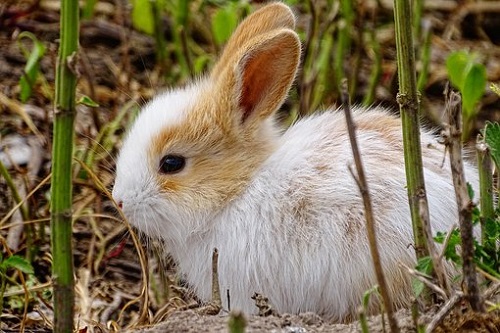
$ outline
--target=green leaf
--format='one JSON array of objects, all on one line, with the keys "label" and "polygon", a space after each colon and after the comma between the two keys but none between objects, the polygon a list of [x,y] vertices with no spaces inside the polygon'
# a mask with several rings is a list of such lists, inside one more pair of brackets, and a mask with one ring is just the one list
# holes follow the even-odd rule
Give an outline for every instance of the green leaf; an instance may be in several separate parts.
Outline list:
[{"label": "green leaf", "polygon": [[12,268],[20,270],[25,273],[28,274],[33,274],[34,270],[31,264],[23,258],[19,256],[15,255],[12,255],[3,262],[2,265],[6,268]]},{"label": "green leaf", "polygon": [[462,95],[464,108],[467,113],[469,117],[475,113],[475,106],[484,94],[486,85],[486,70],[484,65],[477,63],[475,63],[470,65],[463,82],[463,88]]},{"label": "green leaf", "polygon": [[133,0],[132,3],[133,8],[132,9],[132,23],[135,29],[142,32],[146,33],[153,36],[154,30],[154,18],[153,14],[152,3],[148,0]]},{"label": "green leaf", "polygon": [[85,95],[84,94],[77,102],[77,104],[80,104],[85,105],[89,107],[99,107],[99,104],[91,99],[91,98]]},{"label": "green leaf", "polygon": [[466,183],[468,194],[470,199],[473,200],[475,195],[474,190],[472,186],[468,181],[467,184]]},{"label": "green leaf", "polygon": [[[433,267],[432,261],[431,257],[427,256],[419,259],[417,263],[416,268],[419,272],[429,275],[432,273]],[[414,293],[416,297],[420,296],[424,289],[424,283],[416,279],[412,279],[412,288]]]},{"label": "green leaf", "polygon": [[490,218],[485,220],[484,226],[485,230],[485,234],[487,235],[489,241],[491,241],[494,243],[497,241],[500,236],[500,221],[498,220],[492,219]]},{"label": "green leaf", "polygon": [[[39,73],[39,64],[45,53],[46,49],[44,45],[37,39],[35,35],[29,32],[25,31],[20,33],[18,37],[18,41],[21,49],[24,55],[27,60],[27,62],[24,68],[24,74],[21,78],[20,83],[20,100],[24,103],[30,98],[32,94],[32,90],[36,82],[37,77]],[[33,48],[29,51],[25,48],[21,42],[22,38],[26,38],[31,40],[33,44]]]},{"label": "green leaf", "polygon": [[220,46],[226,42],[229,38],[236,27],[238,22],[237,12],[234,6],[229,5],[218,9],[212,18],[212,31],[216,44]]},{"label": "green leaf", "polygon": [[[444,255],[446,259],[450,260],[459,265],[461,265],[461,257],[457,252],[457,248],[461,243],[461,239],[459,230],[460,229],[456,228],[452,231],[446,247],[444,250]],[[447,236],[447,233],[438,232],[437,236],[433,239],[438,243],[443,244]]]},{"label": "green leaf", "polygon": [[489,149],[492,158],[497,168],[500,168],[500,124],[496,122],[495,123],[487,122],[483,133],[484,139]]},{"label": "green leaf", "polygon": [[412,280],[412,287],[415,297],[417,298],[420,296],[424,289],[424,283],[414,278]]},{"label": "green leaf", "polygon": [[432,261],[431,257],[427,256],[419,259],[417,263],[416,268],[418,271],[428,275],[432,273],[433,266],[432,265]]},{"label": "green leaf", "polygon": [[465,79],[466,70],[470,60],[470,56],[467,52],[463,51],[460,51],[450,54],[446,60],[446,65],[447,69],[451,82],[461,93],[463,90]]}]

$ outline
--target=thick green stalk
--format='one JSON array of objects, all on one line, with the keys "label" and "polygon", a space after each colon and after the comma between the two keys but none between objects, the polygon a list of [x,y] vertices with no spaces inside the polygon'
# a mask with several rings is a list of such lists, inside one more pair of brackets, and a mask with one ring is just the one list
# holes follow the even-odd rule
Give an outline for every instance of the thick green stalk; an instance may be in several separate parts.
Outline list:
[{"label": "thick green stalk", "polygon": [[[426,243],[425,234],[421,216],[429,216],[428,212],[428,205],[426,196],[421,152],[420,137],[419,108],[419,101],[417,90],[415,68],[415,59],[413,47],[412,26],[410,17],[412,17],[410,0],[394,0],[395,15],[395,22],[397,53],[399,86],[399,91],[397,99],[399,104],[403,126],[403,138],[407,187],[410,208],[414,235],[416,255],[418,259],[429,255]],[[420,209],[425,210],[421,215]]]},{"label": "thick green stalk", "polygon": [[72,164],[74,129],[76,76],[79,21],[79,9],[77,0],[63,0],[61,4],[60,43],[56,73],[56,84],[54,124],[51,194],[51,235],[53,263],[52,268],[52,273],[54,289],[54,332],[59,333],[73,332],[74,302],[74,291],[72,245]]}]

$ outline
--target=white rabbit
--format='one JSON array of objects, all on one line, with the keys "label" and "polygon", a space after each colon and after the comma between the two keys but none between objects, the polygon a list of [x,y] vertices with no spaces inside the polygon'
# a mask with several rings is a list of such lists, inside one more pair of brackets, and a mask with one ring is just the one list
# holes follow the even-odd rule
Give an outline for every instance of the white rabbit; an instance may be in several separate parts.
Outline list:
[{"label": "white rabbit", "polygon": [[[276,311],[294,313],[313,311],[329,320],[344,321],[354,316],[365,291],[376,284],[365,228],[363,203],[357,186],[348,169],[353,160],[343,113],[329,110],[298,121],[282,135],[273,118],[286,97],[296,75],[300,53],[300,40],[293,30],[295,19],[289,8],[281,3],[272,3],[255,12],[242,22],[230,40],[212,74],[185,87],[164,92],[144,107],[124,142],[117,164],[117,172],[113,195],[132,224],[147,235],[163,239],[167,250],[178,263],[179,270],[202,300],[209,301],[211,296],[211,256],[214,248],[219,249],[219,277],[222,294],[229,290],[231,307],[251,314],[257,311],[251,296],[256,292],[264,294]],[[400,120],[379,108],[366,110],[354,108],[353,113],[374,209],[383,267],[396,308],[407,305],[412,294],[409,276],[398,266],[399,261],[411,267],[415,263],[411,222],[407,196]],[[456,203],[448,163],[443,163],[444,149],[429,132],[423,132],[421,137],[430,214],[434,230],[447,231],[457,220]],[[469,175],[474,174],[472,165],[465,164]]]}]

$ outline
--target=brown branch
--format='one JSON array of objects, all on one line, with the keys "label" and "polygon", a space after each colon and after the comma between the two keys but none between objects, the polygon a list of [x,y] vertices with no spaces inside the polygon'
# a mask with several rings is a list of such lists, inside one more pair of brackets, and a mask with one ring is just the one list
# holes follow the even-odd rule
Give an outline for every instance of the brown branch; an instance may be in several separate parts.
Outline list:
[{"label": "brown branch", "polygon": [[480,293],[475,269],[474,256],[472,214],[474,204],[469,196],[463,168],[461,140],[461,126],[462,122],[461,115],[461,98],[460,94],[448,88],[445,93],[446,99],[446,110],[449,120],[448,131],[446,141],[450,156],[450,162],[459,214],[459,222],[462,246],[463,272],[466,290],[466,297],[471,306],[472,310],[478,312],[485,312],[484,300],[482,298]]},{"label": "brown branch", "polygon": [[343,79],[341,83],[341,99],[346,119],[348,132],[354,159],[357,173],[357,178],[354,174],[351,168],[349,168],[353,176],[356,181],[362,196],[364,207],[368,239],[373,262],[374,268],[380,291],[388,317],[391,332],[395,333],[400,332],[397,322],[394,316],[393,304],[389,292],[382,267],[379,253],[377,243],[375,224],[369,190],[364,171],[355,133],[355,125],[352,118],[350,107],[347,80]]}]

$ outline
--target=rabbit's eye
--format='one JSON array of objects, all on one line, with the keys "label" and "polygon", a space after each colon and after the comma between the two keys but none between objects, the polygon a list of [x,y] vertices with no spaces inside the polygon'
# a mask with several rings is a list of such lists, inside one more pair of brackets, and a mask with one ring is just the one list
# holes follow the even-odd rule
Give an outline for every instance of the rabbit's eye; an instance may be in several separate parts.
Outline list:
[{"label": "rabbit's eye", "polygon": [[159,168],[161,173],[168,174],[176,173],[180,171],[184,168],[186,162],[184,157],[183,156],[175,155],[165,155],[160,161],[160,168]]}]

